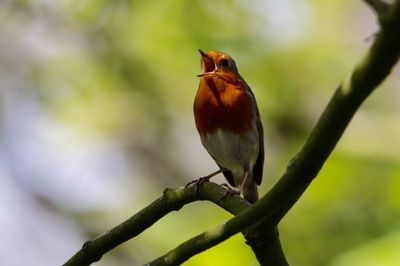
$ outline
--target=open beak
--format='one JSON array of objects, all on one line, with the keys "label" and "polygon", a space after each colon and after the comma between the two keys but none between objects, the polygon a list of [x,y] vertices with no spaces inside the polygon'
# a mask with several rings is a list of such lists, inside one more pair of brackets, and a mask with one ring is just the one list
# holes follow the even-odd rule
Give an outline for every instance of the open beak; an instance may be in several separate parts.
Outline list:
[{"label": "open beak", "polygon": [[204,58],[210,59],[210,58],[207,53],[203,51],[200,49],[198,49],[199,52],[203,59],[204,61]]},{"label": "open beak", "polygon": [[210,76],[217,74],[214,72],[216,71],[213,71],[209,72],[204,72],[197,75],[197,77]]},{"label": "open beak", "polygon": [[215,75],[216,66],[214,62],[210,56],[205,52],[200,49],[198,49],[199,52],[202,58],[202,68],[204,72],[197,75],[197,77],[201,77],[206,76]]}]

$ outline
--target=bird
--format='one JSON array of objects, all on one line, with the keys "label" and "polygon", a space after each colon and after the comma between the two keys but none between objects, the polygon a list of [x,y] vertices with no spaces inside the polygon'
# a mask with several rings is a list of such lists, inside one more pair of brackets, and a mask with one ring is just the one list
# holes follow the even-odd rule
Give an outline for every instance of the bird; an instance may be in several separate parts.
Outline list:
[{"label": "bird", "polygon": [[238,189],[237,194],[243,194],[244,199],[253,204],[259,199],[257,186],[261,184],[264,164],[264,144],[263,127],[255,97],[249,86],[240,74],[233,58],[224,52],[216,51],[205,52],[199,49],[201,57],[201,73],[197,75],[200,79],[199,86],[194,101],[193,107],[195,122],[202,144],[209,154],[215,161],[220,169],[198,180],[202,182],[208,181],[212,177],[222,172],[229,184]]}]

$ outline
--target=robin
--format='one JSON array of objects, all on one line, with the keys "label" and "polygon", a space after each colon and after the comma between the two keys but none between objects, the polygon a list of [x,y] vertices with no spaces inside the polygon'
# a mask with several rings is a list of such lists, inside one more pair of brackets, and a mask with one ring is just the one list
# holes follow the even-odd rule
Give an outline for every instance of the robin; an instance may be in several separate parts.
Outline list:
[{"label": "robin", "polygon": [[242,193],[244,198],[251,203],[258,201],[258,191],[257,187],[262,181],[264,158],[263,128],[255,97],[249,86],[239,73],[235,61],[226,53],[215,51],[205,52],[199,49],[201,56],[201,65],[202,73],[198,75],[200,82],[194,102],[194,115],[197,129],[204,147],[219,166],[219,170],[199,179],[203,182],[222,172],[230,185],[239,189],[238,194]]}]

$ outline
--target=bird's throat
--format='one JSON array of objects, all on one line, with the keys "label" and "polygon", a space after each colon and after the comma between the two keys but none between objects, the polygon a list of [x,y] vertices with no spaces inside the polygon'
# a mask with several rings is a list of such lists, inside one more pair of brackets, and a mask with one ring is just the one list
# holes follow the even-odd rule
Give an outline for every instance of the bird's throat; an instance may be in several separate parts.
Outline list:
[{"label": "bird's throat", "polygon": [[254,102],[250,95],[244,90],[240,89],[236,86],[219,79],[204,77],[201,78],[199,88],[195,99],[194,106],[196,125],[200,133],[205,132],[212,132],[218,129],[233,130],[239,132],[244,132],[248,130],[253,126],[251,123],[255,116],[254,109]]}]

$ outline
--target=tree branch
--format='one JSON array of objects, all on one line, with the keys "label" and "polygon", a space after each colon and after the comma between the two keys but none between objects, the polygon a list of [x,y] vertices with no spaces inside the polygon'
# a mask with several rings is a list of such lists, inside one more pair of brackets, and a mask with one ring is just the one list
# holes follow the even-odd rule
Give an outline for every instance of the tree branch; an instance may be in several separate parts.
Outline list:
[{"label": "tree branch", "polygon": [[195,186],[188,187],[184,187],[174,190],[170,189],[166,189],[161,197],[121,224],[92,240],[86,242],[80,250],[63,265],[65,266],[88,265],[101,259],[102,255],[124,242],[138,235],[146,229],[153,225],[157,221],[170,212],[178,210],[187,204],[197,200],[207,200],[213,202],[234,215],[237,214],[250,206],[248,202],[238,196],[228,197],[224,197],[226,190],[218,184],[207,182],[198,188],[197,194]]},{"label": "tree branch", "polygon": [[278,228],[265,226],[260,224],[260,226],[256,226],[252,228],[243,230],[243,233],[247,239],[246,243],[250,245],[257,259],[261,265],[266,266],[287,266],[289,265],[284,254],[280,241],[279,236]]},{"label": "tree branch", "polygon": [[262,221],[257,226],[266,226],[273,229],[292,207],[310,184],[320,170],[341,137],[352,118],[362,103],[380,83],[384,80],[400,57],[400,1],[398,0],[390,8],[387,19],[384,25],[364,58],[344,82],[339,86],[304,145],[289,164],[285,173],[278,182],[268,193],[252,206],[226,222],[185,242],[166,254],[147,265],[178,265],[195,255],[225,240],[235,234],[259,221],[262,214]]}]

